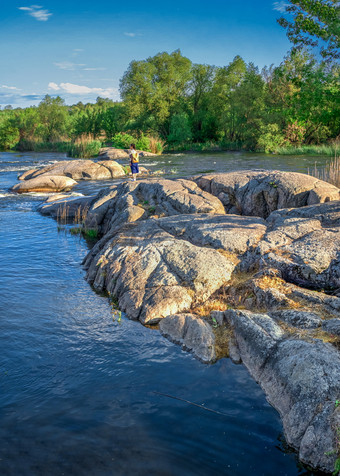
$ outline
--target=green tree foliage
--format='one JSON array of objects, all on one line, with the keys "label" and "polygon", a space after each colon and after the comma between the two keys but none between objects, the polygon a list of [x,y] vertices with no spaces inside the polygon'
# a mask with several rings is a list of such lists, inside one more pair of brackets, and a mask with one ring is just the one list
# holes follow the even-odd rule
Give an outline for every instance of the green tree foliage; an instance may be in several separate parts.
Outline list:
[{"label": "green tree foliage", "polygon": [[186,113],[180,113],[172,116],[170,127],[170,133],[168,136],[168,142],[171,144],[176,144],[178,145],[192,140],[192,133],[188,116]]},{"label": "green tree foliage", "polygon": [[299,47],[304,46],[310,46],[315,47],[319,46],[321,39],[321,55],[325,58],[339,58],[340,39],[339,4],[338,0],[289,0],[289,4],[286,7],[286,11],[289,15],[289,19],[282,17],[277,22],[282,26],[287,29],[287,35],[290,41],[295,45]]},{"label": "green tree foliage", "polygon": [[0,149],[19,148],[23,150],[71,150],[73,154],[85,154],[89,156],[99,149],[103,140],[117,147],[127,148],[134,141],[139,149],[160,151],[165,141],[172,148],[194,147],[198,149],[217,144],[230,148],[260,149],[273,152],[284,143],[284,147],[325,143],[338,138],[340,127],[340,117],[338,113],[340,100],[339,76],[340,68],[335,62],[317,61],[312,54],[302,48],[290,52],[277,67],[265,67],[260,74],[257,67],[237,56],[226,66],[218,67],[202,64],[193,64],[178,51],[171,53],[161,53],[144,61],[133,61],[121,80],[122,102],[114,102],[110,99],[98,98],[95,104],[84,104],[80,102],[72,106],[66,106],[60,97],[53,98],[47,95],[38,107],[0,110]]},{"label": "green tree foliage", "polygon": [[39,123],[39,134],[44,142],[54,142],[60,140],[67,131],[67,122],[68,116],[64,100],[58,96],[56,98],[46,95],[44,99],[40,103],[38,107]]},{"label": "green tree foliage", "polygon": [[160,53],[143,61],[132,61],[129,66],[120,83],[120,89],[121,97],[128,107],[131,119],[140,118],[140,126],[154,126],[156,130],[164,134],[169,132],[169,117],[177,112],[180,112],[182,104],[185,101],[188,84],[191,78],[191,61],[187,58],[182,56],[180,51],[177,50],[170,54],[166,53]]}]

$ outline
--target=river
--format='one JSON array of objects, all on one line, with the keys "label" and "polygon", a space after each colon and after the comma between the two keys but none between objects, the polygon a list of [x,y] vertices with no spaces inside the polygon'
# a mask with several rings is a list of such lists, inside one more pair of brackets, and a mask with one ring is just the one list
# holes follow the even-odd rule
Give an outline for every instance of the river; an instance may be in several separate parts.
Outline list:
[{"label": "river", "polygon": [[[16,195],[9,192],[19,173],[34,167],[66,159],[62,154],[4,153],[0,154],[0,251],[0,475],[7,475],[125,475],[190,476],[231,475],[236,476],[313,475],[297,462],[296,454],[286,446],[278,413],[268,404],[262,391],[242,365],[235,365],[228,359],[223,359],[212,365],[205,365],[164,338],[156,331],[124,318],[119,322],[113,316],[107,298],[96,294],[86,282],[81,263],[89,248],[85,240],[59,229],[55,221],[36,212],[36,207],[46,196],[35,194]],[[213,170],[222,171],[251,168],[267,168],[305,172],[314,166],[315,158],[266,156],[238,153],[182,154],[142,160],[142,165],[164,172],[164,176],[181,176]],[[80,182],[73,191],[89,195],[103,186],[109,182]]]}]

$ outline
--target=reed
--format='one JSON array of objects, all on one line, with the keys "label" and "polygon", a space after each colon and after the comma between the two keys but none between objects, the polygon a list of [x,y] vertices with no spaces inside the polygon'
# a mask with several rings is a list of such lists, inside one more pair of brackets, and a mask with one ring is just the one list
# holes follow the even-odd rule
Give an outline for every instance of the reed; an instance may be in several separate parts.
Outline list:
[{"label": "reed", "polygon": [[316,167],[312,171],[308,170],[308,174],[313,176],[319,179],[332,184],[339,188],[340,188],[340,162],[339,157],[336,156],[328,162],[321,170]]}]

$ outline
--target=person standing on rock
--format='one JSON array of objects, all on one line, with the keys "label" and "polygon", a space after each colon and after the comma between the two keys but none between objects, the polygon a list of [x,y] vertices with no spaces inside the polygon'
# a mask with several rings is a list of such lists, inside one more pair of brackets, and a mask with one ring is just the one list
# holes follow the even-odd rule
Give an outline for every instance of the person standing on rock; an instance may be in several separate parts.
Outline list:
[{"label": "person standing on rock", "polygon": [[135,149],[135,144],[133,143],[131,144],[130,145],[130,150],[129,155],[130,161],[130,165],[132,177],[133,182],[134,181],[136,181],[136,177],[139,172],[139,154]]}]

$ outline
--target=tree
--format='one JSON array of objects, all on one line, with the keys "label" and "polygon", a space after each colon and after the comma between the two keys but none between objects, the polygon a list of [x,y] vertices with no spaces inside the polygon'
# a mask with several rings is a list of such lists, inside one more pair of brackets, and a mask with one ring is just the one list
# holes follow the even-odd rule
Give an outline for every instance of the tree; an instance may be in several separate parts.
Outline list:
[{"label": "tree", "polygon": [[291,21],[284,17],[278,18],[278,23],[282,26],[287,29],[287,35],[290,41],[297,47],[307,46],[318,47],[321,39],[321,47],[320,51],[323,58],[340,58],[340,36],[339,7],[339,0],[289,0],[290,4],[285,7],[286,12],[292,17]]},{"label": "tree", "polygon": [[162,135],[166,136],[169,132],[170,116],[176,113],[180,113],[182,103],[185,99],[186,92],[191,76],[191,61],[187,58],[181,55],[181,51],[177,50],[170,54],[166,53],[160,53],[143,61],[133,61],[131,62],[120,83],[120,90],[122,99],[126,102],[132,119],[139,118],[141,127],[145,126],[151,118]]},{"label": "tree", "polygon": [[53,142],[60,139],[67,129],[67,124],[68,112],[63,99],[58,96],[55,99],[48,95],[47,94],[40,103],[38,107],[39,118],[40,118],[41,129],[40,133],[44,141],[49,142]]}]

